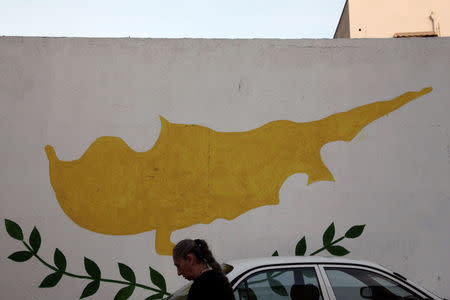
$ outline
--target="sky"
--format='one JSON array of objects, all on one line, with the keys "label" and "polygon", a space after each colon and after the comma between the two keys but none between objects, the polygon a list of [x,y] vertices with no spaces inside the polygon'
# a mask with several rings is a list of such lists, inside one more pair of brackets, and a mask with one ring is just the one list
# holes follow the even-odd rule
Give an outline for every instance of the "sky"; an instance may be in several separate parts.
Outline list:
[{"label": "sky", "polygon": [[129,37],[152,38],[281,38],[285,39],[314,38],[333,38],[334,33],[346,0],[271,0],[242,0],[238,1],[234,0],[125,0],[121,1],[109,0],[79,0],[75,1],[59,0],[0,0],[0,36],[40,36],[63,37]]}]

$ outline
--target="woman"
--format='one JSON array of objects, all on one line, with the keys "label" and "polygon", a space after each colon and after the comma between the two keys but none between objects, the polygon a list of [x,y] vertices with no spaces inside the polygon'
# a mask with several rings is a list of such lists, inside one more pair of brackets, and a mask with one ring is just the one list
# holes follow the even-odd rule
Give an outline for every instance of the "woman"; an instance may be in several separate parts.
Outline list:
[{"label": "woman", "polygon": [[173,249],[173,259],[174,263],[177,268],[178,275],[182,275],[186,280],[193,280],[193,284],[190,288],[188,295],[187,300],[204,300],[208,299],[229,300],[234,300],[233,292],[228,280],[222,271],[220,266],[213,256],[207,244],[204,240],[196,239],[197,240],[186,239],[179,242]]}]

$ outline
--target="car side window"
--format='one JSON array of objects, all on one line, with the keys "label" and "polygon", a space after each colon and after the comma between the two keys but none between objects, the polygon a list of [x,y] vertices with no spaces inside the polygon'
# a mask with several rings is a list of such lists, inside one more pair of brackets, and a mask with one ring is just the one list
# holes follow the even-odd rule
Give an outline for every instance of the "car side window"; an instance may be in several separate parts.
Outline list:
[{"label": "car side window", "polygon": [[268,270],[254,274],[239,284],[235,290],[235,296],[236,300],[323,300],[322,295],[315,270],[311,267],[287,269]]},{"label": "car side window", "polygon": [[371,271],[361,269],[349,268],[336,268],[326,267],[325,271],[337,300],[361,300],[365,299],[382,300],[398,300],[402,299],[409,300],[419,300],[423,298],[409,290],[408,288],[401,285],[390,279]]}]

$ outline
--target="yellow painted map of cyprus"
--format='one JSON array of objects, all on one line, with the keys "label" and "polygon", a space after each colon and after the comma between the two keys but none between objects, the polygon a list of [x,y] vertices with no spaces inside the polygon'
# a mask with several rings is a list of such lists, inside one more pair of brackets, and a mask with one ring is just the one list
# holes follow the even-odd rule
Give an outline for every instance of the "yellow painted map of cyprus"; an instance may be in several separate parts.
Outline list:
[{"label": "yellow painted map of cyprus", "polygon": [[114,235],[129,235],[156,229],[155,247],[158,254],[170,255],[173,245],[170,240],[171,232],[200,223],[207,224],[218,218],[232,219],[256,207],[280,203],[278,193],[284,181],[293,173],[307,173],[309,184],[319,181],[334,181],[333,176],[321,160],[320,151],[323,145],[335,141],[350,141],[368,124],[432,90],[430,86],[417,92],[408,92],[392,100],[376,102],[355,108],[346,112],[337,113],[316,121],[301,123],[284,120],[274,121],[247,132],[218,132],[202,126],[194,125],[174,124],[161,117],[161,130],[159,138],[151,149],[145,152],[135,152],[119,137],[101,137],[92,143],[80,159],[72,161],[59,161],[52,146],[46,145],[45,150],[49,161],[50,179],[58,201],[65,213],[79,226],[95,232]]}]

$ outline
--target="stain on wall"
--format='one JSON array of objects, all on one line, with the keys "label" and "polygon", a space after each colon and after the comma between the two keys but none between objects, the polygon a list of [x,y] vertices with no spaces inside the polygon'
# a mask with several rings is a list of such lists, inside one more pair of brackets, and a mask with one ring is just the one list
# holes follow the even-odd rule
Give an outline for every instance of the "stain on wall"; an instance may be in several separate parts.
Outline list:
[{"label": "stain on wall", "polygon": [[320,151],[323,145],[336,141],[350,141],[368,124],[432,90],[430,86],[417,92],[407,92],[391,100],[376,102],[355,108],[346,112],[337,113],[316,121],[301,123],[284,120],[274,121],[256,129],[245,132],[218,132],[203,126],[172,123],[161,117],[161,133],[155,145],[147,152],[135,152],[120,137],[99,137],[77,161],[62,161],[57,158],[54,148],[48,144],[45,148],[49,162],[51,183],[59,203],[65,213],[80,226],[95,232],[113,235],[135,234],[156,229],[155,247],[158,254],[170,255],[173,245],[170,239],[172,231],[201,223],[209,223],[218,218],[232,219],[254,208],[266,205],[274,205],[279,203],[278,193],[284,181],[293,173],[307,173],[309,184],[319,181],[334,181],[334,177],[321,159]]}]

